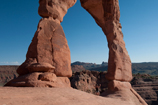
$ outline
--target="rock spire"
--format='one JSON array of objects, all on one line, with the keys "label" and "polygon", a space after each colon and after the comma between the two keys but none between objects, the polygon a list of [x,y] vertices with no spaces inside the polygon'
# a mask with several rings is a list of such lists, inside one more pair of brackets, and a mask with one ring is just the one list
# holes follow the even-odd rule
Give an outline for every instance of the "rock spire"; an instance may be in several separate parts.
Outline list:
[{"label": "rock spire", "polygon": [[13,80],[6,84],[6,86],[23,86],[42,87],[70,87],[70,83],[68,77],[71,77],[72,75],[71,65],[70,52],[64,32],[62,27],[60,24],[63,20],[63,18],[67,12],[68,9],[73,6],[76,2],[76,0],[39,0],[39,7],[38,12],[39,14],[42,18],[39,22],[37,30],[28,49],[28,51],[26,55],[26,59],[24,63],[17,69],[17,73],[20,74],[18,78]]}]

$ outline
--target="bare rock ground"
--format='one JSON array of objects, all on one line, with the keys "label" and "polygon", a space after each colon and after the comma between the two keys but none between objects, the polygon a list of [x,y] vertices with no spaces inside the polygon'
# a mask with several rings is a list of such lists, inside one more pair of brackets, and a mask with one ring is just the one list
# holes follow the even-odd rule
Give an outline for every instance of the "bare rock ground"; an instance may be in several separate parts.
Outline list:
[{"label": "bare rock ground", "polygon": [[126,100],[117,96],[109,96],[108,98],[104,97],[98,96],[81,91],[70,88],[43,88],[21,87],[0,87],[0,105],[140,105],[132,100]]}]

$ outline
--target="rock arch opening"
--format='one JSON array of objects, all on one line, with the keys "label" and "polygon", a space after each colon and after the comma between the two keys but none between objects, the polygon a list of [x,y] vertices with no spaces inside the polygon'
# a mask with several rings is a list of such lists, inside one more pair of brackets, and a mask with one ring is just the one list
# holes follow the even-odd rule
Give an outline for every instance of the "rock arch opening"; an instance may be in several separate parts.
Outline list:
[{"label": "rock arch opening", "polygon": [[[80,1],[77,1],[75,5],[71,8],[69,9],[67,14],[65,16],[62,23],[61,24],[63,28],[67,39],[71,54],[71,62],[80,61],[84,62],[95,63],[99,64],[103,61],[107,62],[108,58],[108,50],[106,38],[100,27],[96,24],[92,16],[86,11],[81,7]],[[73,11],[76,10],[78,11]],[[81,12],[78,12],[79,11]]]}]

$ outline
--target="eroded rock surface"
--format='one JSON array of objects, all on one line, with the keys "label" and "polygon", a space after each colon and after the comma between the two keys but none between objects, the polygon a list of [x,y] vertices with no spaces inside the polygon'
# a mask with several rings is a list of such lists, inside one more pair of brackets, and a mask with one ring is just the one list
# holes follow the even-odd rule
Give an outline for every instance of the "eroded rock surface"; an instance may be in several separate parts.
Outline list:
[{"label": "eroded rock surface", "polygon": [[[70,88],[70,82],[67,82],[67,80],[69,81],[68,77],[71,77],[72,75],[71,65],[70,52],[64,32],[61,25],[60,24],[63,20],[63,18],[67,12],[68,9],[73,6],[76,2],[76,0],[39,0],[39,7],[38,11],[39,15],[43,17],[40,21],[36,32],[28,49],[25,62],[21,65],[18,67],[17,72],[20,76],[16,79],[11,81],[4,86],[21,86],[46,87],[58,87],[69,86]],[[39,73],[45,73],[45,72],[50,74],[48,74],[43,76],[42,79],[39,79],[38,76],[41,77],[40,75],[42,75]],[[56,77],[56,80],[52,80],[52,79]],[[63,83],[63,86],[58,84]]]},{"label": "eroded rock surface", "polygon": [[63,18],[67,12],[67,10],[75,4],[77,0],[39,0],[39,4],[40,4],[38,11],[38,13],[41,17],[46,18],[51,17],[55,20],[59,20],[57,21],[61,22],[63,21]]},{"label": "eroded rock surface", "polygon": [[96,86],[99,86],[100,85],[100,87],[98,87],[98,89],[101,93],[105,91],[108,87],[108,81],[109,80],[105,79],[105,76],[106,72],[102,72],[94,71],[85,70],[83,71],[73,73],[72,77],[70,78],[71,86],[76,89],[84,91],[89,93],[96,94]]},{"label": "eroded rock surface", "polygon": [[5,86],[23,87],[70,87],[70,82],[68,78],[66,77],[56,77],[56,75],[52,73],[46,73],[48,72],[44,73],[35,72],[33,73],[27,74],[19,77],[8,82]]},{"label": "eroded rock surface", "polygon": [[114,80],[127,81],[127,82],[131,81],[132,77],[131,66],[131,62],[127,51],[125,47],[125,44],[123,40],[123,34],[121,30],[120,18],[120,14],[118,0],[80,0],[81,2],[82,7],[88,11],[92,16],[95,20],[97,24],[101,27],[107,38],[109,50],[109,54],[108,69],[108,73],[106,77],[109,80]]},{"label": "eroded rock surface", "polygon": [[26,61],[19,67],[17,71],[19,75],[23,75],[28,73],[37,72],[52,72],[56,74],[58,76],[71,77],[72,73],[71,69],[70,52],[64,32],[61,25],[58,23],[52,18],[44,18],[40,20],[37,31],[36,32],[31,44],[30,44],[26,57]]},{"label": "eroded rock surface", "polygon": [[[1,92],[0,99],[0,105],[5,105],[3,104],[10,105],[66,105],[64,104],[69,105],[120,105],[118,104],[125,105],[139,105],[139,102],[135,100],[125,100],[116,95],[117,96],[109,96],[108,98],[104,97],[102,97],[86,93],[75,89],[69,88],[34,88],[24,87],[26,88],[20,87],[0,87],[0,94]],[[133,98],[133,94],[127,94],[125,95],[129,95]],[[124,92],[125,94],[125,91]]]},{"label": "eroded rock surface", "polygon": [[[119,96],[123,98],[124,96],[124,100],[137,100],[137,102],[141,105],[147,105],[145,101],[137,94],[131,86],[131,84],[129,83],[132,79],[131,61],[127,51],[125,47],[125,43],[123,40],[123,34],[121,30],[122,27],[120,23],[120,15],[119,4],[118,0],[80,0],[81,2],[82,7],[88,11],[95,20],[96,22],[102,29],[107,38],[109,50],[108,70],[106,77],[109,80],[108,85],[108,90],[100,95],[105,96],[115,96],[113,95]],[[125,92],[126,94],[123,93]]]}]

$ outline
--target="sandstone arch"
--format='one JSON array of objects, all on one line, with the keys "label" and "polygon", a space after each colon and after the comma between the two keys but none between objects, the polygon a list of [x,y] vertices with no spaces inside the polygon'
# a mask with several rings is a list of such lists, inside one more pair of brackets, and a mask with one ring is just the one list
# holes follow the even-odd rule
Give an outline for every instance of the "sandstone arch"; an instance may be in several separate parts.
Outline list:
[{"label": "sandstone arch", "polygon": [[[63,20],[63,18],[67,12],[68,9],[73,6],[76,2],[76,0],[39,0],[39,4],[40,4],[38,11],[39,15],[43,17],[40,21],[38,25],[38,27],[31,44],[30,45],[27,53],[25,62],[17,69],[17,73],[21,76],[32,73],[37,72],[47,72],[52,73],[59,77],[71,77],[72,73],[70,65],[71,64],[70,57],[70,52],[65,35],[62,28],[60,24]],[[123,35],[121,30],[121,26],[119,18],[120,18],[120,14],[118,0],[80,0],[82,7],[88,11],[95,20],[96,22],[102,29],[107,38],[109,50],[108,71],[106,78],[111,81],[115,80],[119,81],[123,81],[127,82],[131,81],[132,77],[131,66],[131,62],[123,40]]]},{"label": "sandstone arch", "polygon": [[[38,10],[39,15],[43,17],[40,21],[36,32],[32,41],[30,45],[27,53],[25,62],[16,70],[19,75],[19,77],[8,82],[5,86],[28,87],[70,87],[70,82],[68,77],[71,77],[72,73],[70,65],[71,64],[70,57],[70,52],[65,35],[62,28],[60,24],[63,20],[64,15],[66,14],[68,9],[73,6],[76,2],[76,0],[39,0],[39,12]],[[82,7],[88,11],[92,16],[95,20],[97,24],[101,27],[107,38],[109,50],[108,72],[106,77],[109,81],[107,94],[109,91],[121,97],[126,100],[132,99],[134,103],[135,100],[141,104],[139,105],[147,105],[143,99],[134,91],[129,82],[132,78],[131,66],[131,62],[123,40],[123,35],[121,30],[121,26],[119,18],[120,18],[120,14],[118,0],[80,0]],[[131,94],[132,98],[124,93],[127,93]],[[116,93],[115,91],[120,91]]]}]

